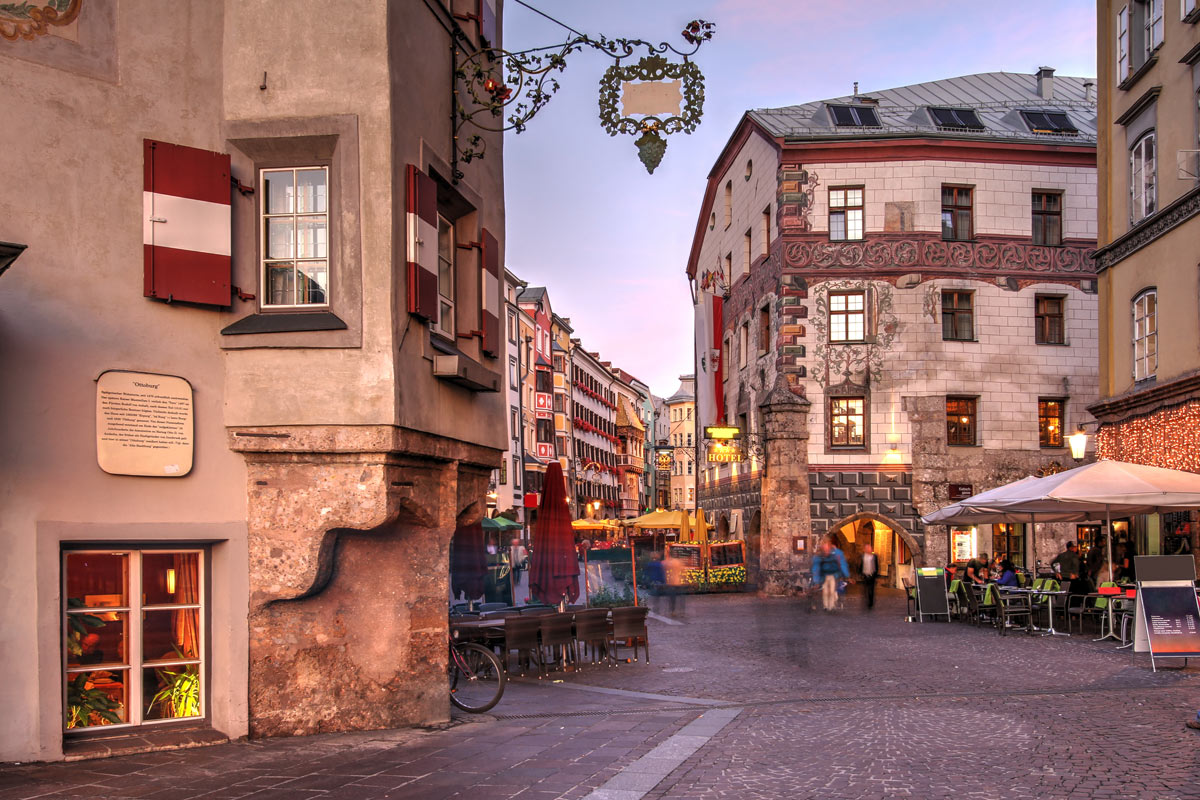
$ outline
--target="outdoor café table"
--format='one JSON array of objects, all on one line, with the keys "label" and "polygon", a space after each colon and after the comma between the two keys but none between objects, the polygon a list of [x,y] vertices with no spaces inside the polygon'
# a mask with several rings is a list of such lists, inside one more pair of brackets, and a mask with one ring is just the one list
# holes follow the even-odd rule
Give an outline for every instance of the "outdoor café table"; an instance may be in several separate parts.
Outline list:
[{"label": "outdoor caf\u00e9 table", "polygon": [[1042,635],[1057,635],[1070,636],[1070,633],[1057,631],[1054,627],[1053,611],[1054,597],[1067,597],[1067,592],[1063,590],[1058,590],[1052,591],[1028,589],[1029,593],[1034,597],[1039,597],[1043,596],[1047,598],[1048,608],[1049,627],[1044,629],[1034,629],[1042,631]]},{"label": "outdoor caf\u00e9 table", "polygon": [[485,639],[489,633],[503,632],[505,621],[503,617],[484,619],[472,618],[456,619],[452,617],[450,621],[450,629],[452,638],[472,641]]},{"label": "outdoor caf\u00e9 table", "polygon": [[1106,612],[1109,630],[1102,636],[1092,641],[1101,641],[1110,638],[1120,641],[1120,638],[1115,630],[1115,622],[1114,611],[1118,601],[1124,601],[1129,599],[1123,590],[1115,593],[1108,593],[1094,592],[1084,596],[1090,599],[1107,599]]}]

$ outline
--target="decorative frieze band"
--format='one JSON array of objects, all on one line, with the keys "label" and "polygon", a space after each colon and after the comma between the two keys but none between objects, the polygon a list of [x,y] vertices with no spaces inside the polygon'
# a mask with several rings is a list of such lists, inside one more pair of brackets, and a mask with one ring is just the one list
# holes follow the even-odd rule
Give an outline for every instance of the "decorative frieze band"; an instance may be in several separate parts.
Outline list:
[{"label": "decorative frieze band", "polygon": [[936,234],[905,234],[901,237],[878,235],[854,242],[831,242],[819,235],[788,237],[783,246],[784,268],[804,269],[911,270],[950,270],[985,271],[999,274],[1066,273],[1082,277],[1095,274],[1091,258],[1094,248],[1089,244],[1070,244],[1056,247],[1038,246],[1004,237],[980,237],[976,240],[960,242],[944,241]]},{"label": "decorative frieze band", "polygon": [[1105,247],[1097,251],[1095,255],[1098,271],[1104,271],[1184,222],[1200,214],[1200,187],[1163,209],[1159,213]]}]

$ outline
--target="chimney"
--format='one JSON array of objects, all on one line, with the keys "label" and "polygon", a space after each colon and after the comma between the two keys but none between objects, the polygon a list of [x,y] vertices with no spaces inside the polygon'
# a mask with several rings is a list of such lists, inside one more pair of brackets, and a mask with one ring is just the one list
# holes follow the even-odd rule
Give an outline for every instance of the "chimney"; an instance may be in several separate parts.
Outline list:
[{"label": "chimney", "polygon": [[1095,101],[1095,81],[1084,81],[1083,86],[1085,94],[1085,102],[1091,103]]},{"label": "chimney", "polygon": [[1039,68],[1036,74],[1037,80],[1037,94],[1044,99],[1049,100],[1053,99],[1053,82],[1054,69],[1044,66]]},{"label": "chimney", "polygon": [[859,91],[859,82],[854,80],[853,85],[853,95],[857,98]]}]

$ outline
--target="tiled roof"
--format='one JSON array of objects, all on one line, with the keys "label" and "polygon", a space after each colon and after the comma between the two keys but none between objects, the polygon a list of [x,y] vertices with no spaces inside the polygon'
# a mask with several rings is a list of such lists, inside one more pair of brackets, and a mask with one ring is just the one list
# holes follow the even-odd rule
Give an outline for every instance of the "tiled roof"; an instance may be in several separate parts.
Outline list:
[{"label": "tiled roof", "polygon": [[[990,72],[968,75],[779,108],[750,110],[747,114],[774,136],[790,139],[891,138],[907,135],[933,136],[960,139],[996,139],[1065,144],[1095,144],[1097,128],[1096,102],[1087,98],[1084,82],[1095,83],[1095,79],[1054,75],[1052,100],[1038,96],[1036,74]],[[1034,133],[1020,111],[1053,111],[1066,113],[1078,131],[1074,133]],[[929,111],[930,107],[974,109],[983,130],[939,127]],[[829,109],[831,105],[875,109],[880,126],[835,125]],[[862,103],[863,97],[876,99],[878,104]]]}]

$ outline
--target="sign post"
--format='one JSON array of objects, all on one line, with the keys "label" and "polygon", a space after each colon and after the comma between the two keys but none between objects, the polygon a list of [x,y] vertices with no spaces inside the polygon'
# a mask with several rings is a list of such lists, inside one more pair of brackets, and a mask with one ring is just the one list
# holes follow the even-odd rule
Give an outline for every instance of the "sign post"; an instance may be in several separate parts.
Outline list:
[{"label": "sign post", "polygon": [[948,622],[950,615],[943,567],[921,567],[916,569],[916,586],[918,618],[923,623],[923,617],[927,615],[934,616],[945,615]]},{"label": "sign post", "polygon": [[1138,577],[1137,606],[1135,621],[1134,652],[1149,652],[1153,671],[1157,671],[1156,659],[1171,658],[1183,658],[1185,667],[1188,658],[1200,658],[1200,608],[1195,589],[1195,563],[1190,555],[1180,556],[1135,556],[1135,570]]}]

